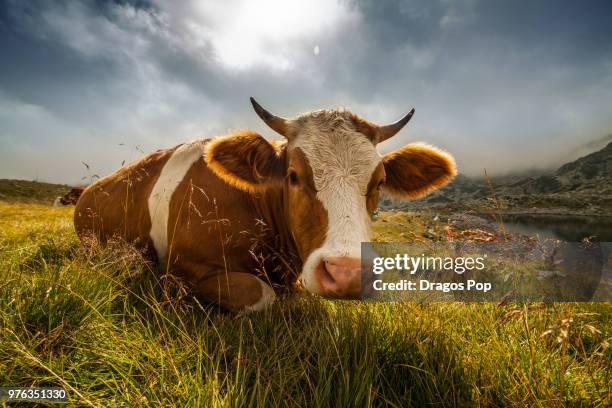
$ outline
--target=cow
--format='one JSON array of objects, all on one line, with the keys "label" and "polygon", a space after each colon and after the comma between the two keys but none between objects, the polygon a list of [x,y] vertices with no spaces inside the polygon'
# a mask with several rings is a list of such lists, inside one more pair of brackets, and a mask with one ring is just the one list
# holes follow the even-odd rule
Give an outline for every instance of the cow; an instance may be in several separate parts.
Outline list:
[{"label": "cow", "polygon": [[249,312],[262,310],[275,301],[277,294],[294,291],[301,285],[307,291],[327,298],[360,299],[360,243],[370,239],[371,220],[381,192],[400,199],[418,198],[448,183],[456,174],[455,161],[450,154],[424,143],[411,143],[384,155],[378,154],[377,145],[398,133],[414,115],[414,108],[397,122],[387,125],[376,125],[345,109],[317,110],[286,119],[272,114],[251,98],[254,110],[267,126],[285,138],[281,141],[270,141],[250,129],[208,139],[200,139],[163,150],[158,150],[87,187],[76,205],[74,219],[76,231],[84,242],[93,235],[102,244],[115,237],[136,245],[165,271],[186,281],[197,296],[231,311]]},{"label": "cow", "polygon": [[84,187],[73,187],[68,193],[61,197],[57,197],[54,201],[53,206],[56,207],[72,205],[76,204],[80,196],[84,190]]}]

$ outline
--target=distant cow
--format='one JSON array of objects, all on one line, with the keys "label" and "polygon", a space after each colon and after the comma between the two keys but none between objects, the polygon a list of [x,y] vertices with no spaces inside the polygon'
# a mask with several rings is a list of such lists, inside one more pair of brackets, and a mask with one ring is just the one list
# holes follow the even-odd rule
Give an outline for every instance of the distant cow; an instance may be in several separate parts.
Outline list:
[{"label": "distant cow", "polygon": [[371,217],[377,205],[380,191],[401,198],[416,198],[444,185],[456,174],[455,162],[450,155],[426,144],[409,144],[382,156],[377,151],[377,145],[395,135],[412,117],[414,109],[396,123],[380,127],[346,110],[319,110],[288,119],[272,115],[251,98],[256,113],[273,130],[285,137],[285,141],[269,141],[257,133],[246,130],[210,139],[197,140],[153,153],[96,182],[84,191],[75,209],[75,227],[80,237],[94,234],[103,243],[114,236],[137,244],[168,271],[184,278],[201,297],[232,310],[260,310],[275,301],[275,290],[294,287],[299,280],[307,291],[331,298],[360,298],[360,242],[369,240]]},{"label": "distant cow", "polygon": [[76,204],[80,196],[83,192],[85,188],[83,187],[74,187],[68,193],[61,197],[57,197],[54,201],[53,206],[57,207],[61,206],[72,205]]}]

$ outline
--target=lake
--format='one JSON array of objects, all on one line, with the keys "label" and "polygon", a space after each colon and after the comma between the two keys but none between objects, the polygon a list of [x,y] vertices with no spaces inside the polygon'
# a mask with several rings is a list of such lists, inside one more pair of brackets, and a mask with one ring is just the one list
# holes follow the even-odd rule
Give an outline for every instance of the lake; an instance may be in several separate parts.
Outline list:
[{"label": "lake", "polygon": [[530,235],[538,234],[542,238],[555,238],[572,242],[580,241],[587,237],[595,237],[591,240],[606,242],[612,242],[612,217],[584,216],[546,215],[539,214],[535,215],[521,215],[503,215],[504,225],[508,231]]}]

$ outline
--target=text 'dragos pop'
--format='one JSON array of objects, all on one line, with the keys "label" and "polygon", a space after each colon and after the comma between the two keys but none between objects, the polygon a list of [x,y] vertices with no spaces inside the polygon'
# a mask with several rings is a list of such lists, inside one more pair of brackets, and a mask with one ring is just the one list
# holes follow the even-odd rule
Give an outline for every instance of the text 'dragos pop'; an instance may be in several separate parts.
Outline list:
[{"label": "text 'dragos pop'", "polygon": [[385,301],[559,301],[565,302],[588,301],[612,301],[612,277],[610,272],[611,242],[563,242],[551,240],[518,245],[512,242],[478,243],[471,242],[423,243],[385,243],[375,242],[362,244],[362,299]]}]

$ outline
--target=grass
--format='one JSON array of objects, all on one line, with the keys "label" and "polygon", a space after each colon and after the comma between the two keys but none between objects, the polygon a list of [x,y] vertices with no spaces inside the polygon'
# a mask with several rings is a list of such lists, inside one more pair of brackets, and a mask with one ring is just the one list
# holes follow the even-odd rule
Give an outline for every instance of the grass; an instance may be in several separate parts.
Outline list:
[{"label": "grass", "polygon": [[[80,246],[71,226],[72,208],[54,208],[37,204],[0,204],[0,385],[23,386],[62,386],[68,390],[72,405],[117,406],[419,406],[611,406],[612,400],[609,342],[612,312],[610,303],[530,304],[388,303],[328,301],[303,294],[284,298],[263,313],[240,316],[220,312],[214,307],[199,304],[174,278],[159,276],[133,250],[119,246],[89,250]],[[440,226],[426,224],[421,216],[404,213],[381,213],[375,227],[375,239],[392,241],[423,237],[443,231]]]}]

